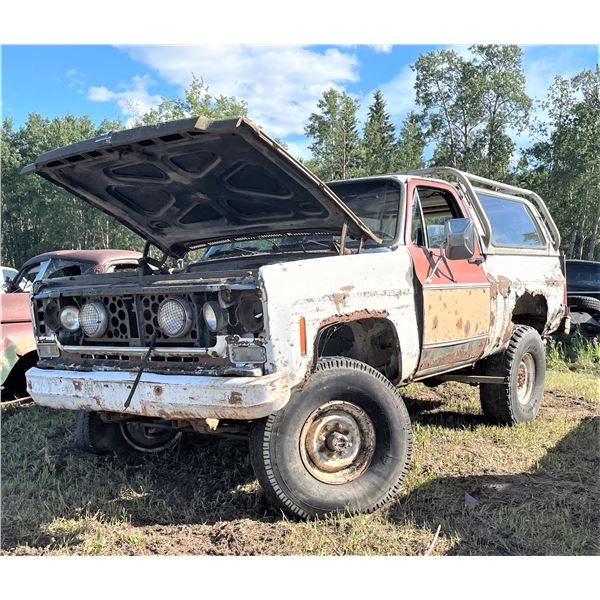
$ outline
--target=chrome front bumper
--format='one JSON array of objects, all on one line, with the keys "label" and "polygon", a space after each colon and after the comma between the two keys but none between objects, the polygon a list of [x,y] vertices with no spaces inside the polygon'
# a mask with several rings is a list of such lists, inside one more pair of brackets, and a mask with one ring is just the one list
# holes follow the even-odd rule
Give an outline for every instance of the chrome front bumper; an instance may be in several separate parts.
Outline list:
[{"label": "chrome front bumper", "polygon": [[143,374],[128,408],[123,408],[136,376],[135,372],[100,371],[83,372],[34,368],[26,372],[27,391],[38,405],[61,409],[113,412],[170,419],[189,419],[206,418],[252,420],[264,417],[283,407],[289,399],[290,393],[287,373],[277,373],[255,377],[212,377],[208,376]]}]

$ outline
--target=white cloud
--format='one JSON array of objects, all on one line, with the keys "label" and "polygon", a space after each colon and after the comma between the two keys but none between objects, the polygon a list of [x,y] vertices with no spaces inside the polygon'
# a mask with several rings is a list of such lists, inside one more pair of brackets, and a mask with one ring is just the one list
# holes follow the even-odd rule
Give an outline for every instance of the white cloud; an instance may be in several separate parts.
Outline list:
[{"label": "white cloud", "polygon": [[405,65],[398,73],[395,77],[379,86],[386,100],[387,108],[394,122],[399,123],[407,113],[415,108],[415,94],[414,87],[416,79],[416,75],[409,65]]},{"label": "white cloud", "polygon": [[125,116],[130,120],[137,114],[142,114],[155,107],[161,102],[162,98],[160,95],[154,95],[149,92],[147,88],[155,84],[148,75],[141,76],[137,75],[133,77],[131,84],[118,86],[118,90],[111,90],[104,86],[92,86],[88,88],[87,96],[88,100],[98,102],[115,102]]},{"label": "white cloud", "polygon": [[304,139],[291,141],[287,140],[284,142],[286,143],[288,152],[298,159],[307,160],[311,157],[311,153],[309,149],[310,141],[305,138]]},{"label": "white cloud", "polygon": [[[156,71],[164,80],[183,89],[189,84],[193,73],[204,79],[212,94],[233,95],[247,102],[250,117],[261,125],[271,135],[281,137],[303,133],[304,124],[324,91],[330,87],[343,88],[344,84],[358,80],[358,62],[354,53],[344,52],[334,48],[321,52],[295,46],[136,46],[122,48],[132,58]],[[93,94],[103,98],[113,93],[112,100],[122,101],[127,93],[135,90],[146,102],[151,101],[151,96],[143,96],[142,91],[134,85],[134,90],[119,92],[95,88]]]},{"label": "white cloud", "polygon": [[376,52],[377,53],[389,54],[394,46],[391,44],[376,44],[370,46],[372,50]]}]

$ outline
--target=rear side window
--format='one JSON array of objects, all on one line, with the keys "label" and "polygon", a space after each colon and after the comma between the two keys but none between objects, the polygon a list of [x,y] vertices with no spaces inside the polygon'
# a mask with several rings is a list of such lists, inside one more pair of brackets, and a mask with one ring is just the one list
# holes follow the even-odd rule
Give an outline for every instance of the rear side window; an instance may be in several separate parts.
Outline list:
[{"label": "rear side window", "polygon": [[492,244],[496,246],[531,247],[541,248],[547,246],[544,238],[527,206],[522,202],[484,194],[478,194],[479,198],[491,224],[492,232]]}]

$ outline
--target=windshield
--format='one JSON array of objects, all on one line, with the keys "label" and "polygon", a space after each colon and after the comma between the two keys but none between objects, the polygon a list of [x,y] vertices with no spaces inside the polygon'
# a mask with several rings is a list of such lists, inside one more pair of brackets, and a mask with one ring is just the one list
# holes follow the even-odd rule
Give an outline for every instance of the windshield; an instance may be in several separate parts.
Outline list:
[{"label": "windshield", "polygon": [[[337,182],[327,184],[371,230],[382,239],[383,246],[389,244],[396,238],[400,209],[401,191],[400,184],[393,180],[357,180],[359,181]],[[233,242],[209,247],[201,260],[203,261],[220,258],[291,252],[313,253],[318,252],[339,252],[340,235],[314,232],[305,234],[287,234]],[[348,240],[347,245],[350,249],[359,245],[357,240]],[[373,240],[367,240],[364,245],[377,246]]]},{"label": "windshield", "polygon": [[24,292],[31,292],[32,290],[34,281],[39,278],[49,279],[62,277],[77,276],[83,274],[92,270],[95,265],[92,263],[81,261],[71,261],[63,259],[49,259],[49,260],[34,264],[21,271],[20,275],[14,280],[13,289],[18,289]]}]

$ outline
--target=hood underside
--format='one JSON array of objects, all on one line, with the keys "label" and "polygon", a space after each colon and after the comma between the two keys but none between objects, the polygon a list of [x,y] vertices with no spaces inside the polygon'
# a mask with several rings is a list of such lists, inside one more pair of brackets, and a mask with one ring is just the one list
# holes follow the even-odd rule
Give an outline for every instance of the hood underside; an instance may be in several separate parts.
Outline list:
[{"label": "hood underside", "polygon": [[105,135],[42,154],[34,163],[23,168],[22,174],[34,172],[99,208],[171,255],[180,256],[198,245],[226,239],[283,233],[338,232],[347,222],[349,235],[381,241],[343,202],[332,190],[245,117],[221,122],[195,117],[151,126],[146,126]]}]

